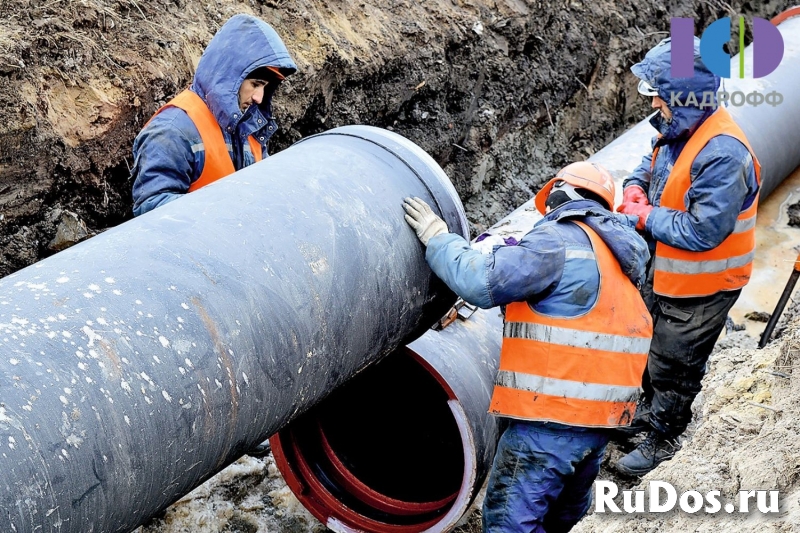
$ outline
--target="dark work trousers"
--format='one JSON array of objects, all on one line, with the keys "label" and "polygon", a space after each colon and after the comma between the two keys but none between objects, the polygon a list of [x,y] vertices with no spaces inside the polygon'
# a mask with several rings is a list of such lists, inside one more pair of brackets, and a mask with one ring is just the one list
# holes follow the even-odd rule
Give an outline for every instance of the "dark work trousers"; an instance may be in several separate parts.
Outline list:
[{"label": "dark work trousers", "polygon": [[593,483],[598,474],[609,436],[606,430],[575,427],[552,423],[512,420],[499,441],[483,505],[483,533],[566,533],[585,515],[591,504]]},{"label": "dark work trousers", "polygon": [[670,437],[676,437],[684,432],[691,420],[691,404],[700,390],[708,359],[723,328],[729,311],[739,297],[741,290],[719,292],[709,296],[686,298],[669,298],[653,293],[653,260],[648,266],[648,279],[641,292],[644,300],[652,315],[654,331],[646,369],[643,378],[645,397],[651,404],[650,422],[656,430]]}]

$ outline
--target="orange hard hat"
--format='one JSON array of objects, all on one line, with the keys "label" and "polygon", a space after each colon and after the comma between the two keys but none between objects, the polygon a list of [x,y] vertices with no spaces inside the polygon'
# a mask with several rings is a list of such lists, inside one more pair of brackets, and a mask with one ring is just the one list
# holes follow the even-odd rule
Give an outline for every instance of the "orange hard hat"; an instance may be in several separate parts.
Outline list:
[{"label": "orange hard hat", "polygon": [[537,209],[541,214],[545,214],[547,199],[554,185],[558,182],[563,181],[578,189],[586,189],[596,194],[606,202],[609,210],[614,209],[615,187],[613,179],[609,172],[599,164],[584,161],[570,164],[559,171],[539,192],[535,198],[535,204]]}]

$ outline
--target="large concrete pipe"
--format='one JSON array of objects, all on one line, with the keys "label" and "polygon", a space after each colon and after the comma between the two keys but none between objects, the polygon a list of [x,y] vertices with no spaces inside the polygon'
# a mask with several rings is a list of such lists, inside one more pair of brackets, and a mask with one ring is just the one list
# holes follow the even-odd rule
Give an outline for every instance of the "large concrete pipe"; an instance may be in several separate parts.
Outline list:
[{"label": "large concrete pipe", "polygon": [[124,532],[132,530],[292,420],[352,376],[430,327],[456,299],[428,269],[418,240],[402,218],[402,199],[410,194],[424,198],[438,209],[456,233],[469,235],[463,209],[452,185],[436,163],[416,146],[396,134],[370,127],[343,127],[307,139],[273,157],[1,280],[0,288],[0,532]]},{"label": "large concrete pipe", "polygon": [[[501,339],[501,321],[497,310],[479,311],[466,320],[458,320],[441,331],[429,331],[420,339],[364,373],[271,439],[279,468],[299,500],[330,529],[341,533],[357,531],[410,533],[448,531],[466,510],[482,485],[494,453],[499,421],[487,413]],[[784,60],[770,76],[757,80],[727,80],[725,85],[728,92],[757,90],[765,95],[775,90],[784,95],[784,102],[775,108],[768,105],[729,108],[745,130],[763,166],[763,199],[800,163],[800,100],[792,96],[800,81],[800,18],[791,18],[799,9],[783,14],[777,21],[785,42]],[[643,155],[649,151],[653,130],[646,119],[589,159],[613,171],[621,198],[621,182],[638,166]],[[487,250],[507,237],[521,238],[541,218],[530,200],[490,229],[491,237],[474,245]]]}]

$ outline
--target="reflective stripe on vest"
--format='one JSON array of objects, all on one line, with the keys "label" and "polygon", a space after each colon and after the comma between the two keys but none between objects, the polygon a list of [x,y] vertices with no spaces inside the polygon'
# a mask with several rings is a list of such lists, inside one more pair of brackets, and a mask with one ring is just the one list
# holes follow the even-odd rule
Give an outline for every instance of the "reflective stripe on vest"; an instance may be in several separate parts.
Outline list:
[{"label": "reflective stripe on vest", "polygon": [[[758,198],[758,194],[750,207],[740,213],[733,231],[717,248],[703,252],[695,252],[672,247],[662,242],[657,242],[654,267],[654,292],[660,295],[672,297],[684,297],[707,296],[721,291],[738,289],[746,285],[750,277],[755,250],[755,232]],[[686,212],[685,197],[692,183],[691,170],[694,160],[711,139],[719,135],[727,135],[735,138],[746,146],[752,157],[757,181],[760,186],[760,165],[743,132],[724,108],[720,108],[707,119],[689,139],[670,172],[660,202],[660,206]],[[654,165],[658,152],[656,148],[652,160]]]},{"label": "reflective stripe on vest", "polygon": [[490,410],[493,414],[526,420],[549,421],[585,427],[614,427],[630,423],[640,390],[642,374],[646,365],[652,331],[650,315],[638,291],[624,274],[610,250],[593,231],[581,223],[577,223],[589,236],[594,252],[575,251],[583,258],[595,256],[600,274],[600,287],[595,306],[584,315],[572,318],[547,316],[533,311],[526,302],[516,302],[507,306],[499,370],[496,378]]},{"label": "reflective stripe on vest", "polygon": [[636,402],[641,392],[640,386],[633,387],[593,384],[559,379],[502,370],[497,374],[496,383],[504,387],[517,389],[532,392],[539,392],[546,395],[607,402]]},{"label": "reflective stripe on vest", "polygon": [[[185,90],[155,112],[154,117],[168,107],[176,107],[185,111],[199,132],[202,142],[192,146],[192,153],[205,151],[205,162],[199,178],[189,186],[190,193],[221,178],[234,173],[235,169],[229,151],[231,146],[226,144],[220,126],[204,101],[195,93],[189,90]],[[261,146],[251,134],[248,138],[248,144],[256,162],[262,160],[262,153]]]},{"label": "reflective stripe on vest", "polygon": [[515,322],[506,322],[504,326],[504,338],[519,338],[544,342],[564,346],[590,348],[609,352],[632,353],[647,353],[649,349],[650,338],[631,337],[620,335],[614,335],[557,327],[535,323]]}]

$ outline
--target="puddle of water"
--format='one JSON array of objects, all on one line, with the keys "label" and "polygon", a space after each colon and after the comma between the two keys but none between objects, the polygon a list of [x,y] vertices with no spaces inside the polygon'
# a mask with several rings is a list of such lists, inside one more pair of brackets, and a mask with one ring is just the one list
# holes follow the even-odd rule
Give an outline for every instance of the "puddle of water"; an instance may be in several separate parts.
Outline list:
[{"label": "puddle of water", "polygon": [[800,199],[800,167],[782,183],[759,207],[756,234],[757,244],[753,272],[749,284],[744,288],[740,297],[730,313],[736,324],[746,323],[748,334],[759,338],[766,324],[745,319],[744,315],[752,311],[760,311],[772,313],[790,275],[800,251],[800,228],[788,227],[787,207]]}]

